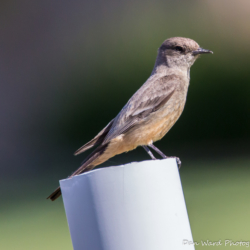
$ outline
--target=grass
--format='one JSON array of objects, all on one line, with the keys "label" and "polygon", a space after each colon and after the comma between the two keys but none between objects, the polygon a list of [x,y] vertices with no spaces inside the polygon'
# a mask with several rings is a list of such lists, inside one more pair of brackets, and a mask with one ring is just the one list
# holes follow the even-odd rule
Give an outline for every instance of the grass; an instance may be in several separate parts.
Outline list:
[{"label": "grass", "polygon": [[[249,179],[250,173],[250,160],[237,160],[233,161],[222,161],[214,163],[213,162],[195,166],[193,171],[188,172],[186,168],[181,175],[186,202],[194,241],[200,243],[195,250],[204,249],[204,246],[202,246],[201,241],[206,241],[208,240],[213,242],[221,240],[222,245],[219,248],[236,249],[242,249],[242,246],[225,246],[225,240],[232,240],[233,242],[242,241],[250,241],[250,237],[249,233],[250,229],[250,199],[249,195],[250,185]],[[214,246],[206,247],[207,248],[214,248]]]},{"label": "grass", "polygon": [[44,199],[42,202],[36,200],[29,202],[21,203],[15,206],[15,204],[7,210],[1,212],[0,237],[1,237],[0,244],[0,249],[17,250],[41,249],[52,250],[58,249],[63,250],[73,249],[72,246],[69,232],[62,202],[53,203],[49,202]]},{"label": "grass", "polygon": [[[180,172],[194,241],[200,243],[195,250],[204,249],[201,245],[201,241],[216,241],[221,240],[222,244],[219,248],[236,249],[242,249],[242,247],[232,246],[224,246],[225,240],[240,241],[250,241],[250,199],[249,195],[250,185],[249,179],[250,171],[250,159],[243,159],[239,160],[228,160],[212,162],[194,163],[182,167]],[[61,200],[52,203],[44,199],[44,194],[36,196],[31,200],[21,195],[13,201],[9,202],[4,198],[2,198],[0,213],[0,249],[17,250],[41,249],[52,250],[60,249],[61,250],[68,250],[72,249],[71,241],[63,205]],[[26,190],[16,190],[17,193],[24,192]],[[208,247],[208,245],[205,249],[209,248],[214,249],[214,246]],[[38,184],[41,190],[42,185]]]}]

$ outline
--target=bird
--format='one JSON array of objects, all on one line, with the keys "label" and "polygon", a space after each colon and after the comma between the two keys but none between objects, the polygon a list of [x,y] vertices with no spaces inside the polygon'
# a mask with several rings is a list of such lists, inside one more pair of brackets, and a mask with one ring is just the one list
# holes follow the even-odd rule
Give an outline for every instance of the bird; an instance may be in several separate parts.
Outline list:
[{"label": "bird", "polygon": [[[182,113],[186,102],[187,95],[190,79],[190,68],[198,57],[202,54],[214,53],[209,50],[201,48],[198,43],[189,38],[179,37],[173,37],[164,41],[159,48],[154,66],[151,74],[144,84],[140,87],[121,110],[116,117],[112,120],[90,141],[77,150],[74,154],[77,155],[84,152],[92,147],[97,146],[95,150],[85,159],[79,168],[68,177],[69,178],[91,170],[100,164],[106,161],[116,155],[133,150],[139,146],[143,147],[152,159],[156,159],[149,147],[163,158],[168,157],[152,144],[161,139],[170,129],[176,122]],[[61,194],[60,186],[46,199],[56,200]],[[180,167],[180,159],[176,156],[177,163]]]}]

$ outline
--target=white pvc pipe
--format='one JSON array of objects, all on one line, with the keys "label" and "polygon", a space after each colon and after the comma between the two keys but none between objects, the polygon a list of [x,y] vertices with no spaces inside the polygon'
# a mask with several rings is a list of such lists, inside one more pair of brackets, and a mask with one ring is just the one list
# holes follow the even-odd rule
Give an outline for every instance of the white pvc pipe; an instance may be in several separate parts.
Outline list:
[{"label": "white pvc pipe", "polygon": [[136,162],[121,166],[110,167],[94,170],[69,179],[61,180],[60,184],[74,250],[174,250],[183,249],[187,250],[194,249],[194,246],[185,244],[186,240],[193,241],[181,184],[178,168],[174,158],[162,160],[153,160],[140,162]]}]

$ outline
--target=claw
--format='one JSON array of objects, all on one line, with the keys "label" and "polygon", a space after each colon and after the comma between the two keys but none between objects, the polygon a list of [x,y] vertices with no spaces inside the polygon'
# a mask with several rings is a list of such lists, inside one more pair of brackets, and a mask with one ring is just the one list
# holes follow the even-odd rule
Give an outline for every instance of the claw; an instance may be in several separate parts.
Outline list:
[{"label": "claw", "polygon": [[175,157],[178,167],[179,170],[181,167],[181,160],[177,157]]}]

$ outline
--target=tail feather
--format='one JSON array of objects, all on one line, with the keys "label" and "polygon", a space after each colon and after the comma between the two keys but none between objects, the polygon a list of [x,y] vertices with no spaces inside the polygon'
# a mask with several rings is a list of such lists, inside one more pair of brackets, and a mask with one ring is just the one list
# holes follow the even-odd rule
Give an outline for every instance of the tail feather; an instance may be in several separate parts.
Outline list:
[{"label": "tail feather", "polygon": [[[104,153],[108,145],[109,144],[104,144],[106,145],[102,145],[97,148],[85,159],[80,167],[71,175],[68,177],[70,178],[72,177],[88,171],[89,171],[95,167],[97,165],[91,164],[91,163]],[[61,194],[61,190],[59,186],[52,194],[47,197],[47,199],[51,199],[53,201],[57,199]]]},{"label": "tail feather", "polygon": [[94,146],[101,144],[108,133],[113,123],[113,120],[111,120],[107,126],[101,131],[97,134],[97,136],[87,143],[78,149],[74,154],[75,155],[77,155],[84,152],[89,149],[93,147]]},{"label": "tail feather", "polygon": [[61,196],[61,190],[59,186],[54,192],[50,194],[51,195],[47,197],[47,199],[51,199],[51,201],[53,201],[57,199],[57,198]]}]

